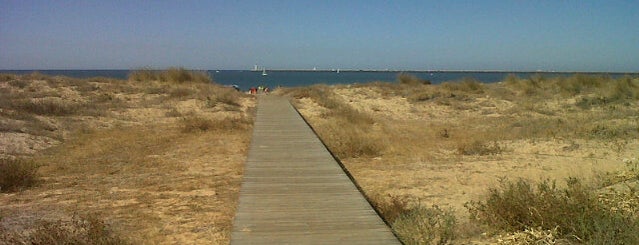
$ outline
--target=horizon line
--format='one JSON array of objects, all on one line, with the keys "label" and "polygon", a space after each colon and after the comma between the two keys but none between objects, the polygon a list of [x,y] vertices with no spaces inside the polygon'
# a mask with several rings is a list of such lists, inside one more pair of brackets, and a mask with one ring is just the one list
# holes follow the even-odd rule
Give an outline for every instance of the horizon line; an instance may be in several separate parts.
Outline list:
[{"label": "horizon line", "polygon": [[[603,73],[626,74],[639,74],[639,71],[592,71],[578,70],[521,70],[479,69],[359,69],[355,68],[351,69],[334,68],[328,69],[316,69],[318,68],[304,69],[277,68],[273,69],[264,69],[267,71],[272,71],[279,72],[283,71],[298,72],[380,72],[417,72],[421,73],[436,72],[448,72],[469,73],[473,72],[480,73],[506,73],[510,72],[515,73]],[[79,71],[86,70],[102,70],[106,71],[111,70],[131,70],[129,71],[139,70],[145,68],[126,68],[122,69],[114,68],[93,68],[89,69],[73,68],[69,69],[59,68],[48,68],[46,69],[0,69],[0,71],[42,71],[65,70],[74,70]],[[262,69],[254,70],[256,69],[192,69],[183,67],[185,68],[183,69],[201,71],[238,71],[261,72]],[[166,68],[154,68],[149,70],[164,70],[172,67],[168,67]]]}]

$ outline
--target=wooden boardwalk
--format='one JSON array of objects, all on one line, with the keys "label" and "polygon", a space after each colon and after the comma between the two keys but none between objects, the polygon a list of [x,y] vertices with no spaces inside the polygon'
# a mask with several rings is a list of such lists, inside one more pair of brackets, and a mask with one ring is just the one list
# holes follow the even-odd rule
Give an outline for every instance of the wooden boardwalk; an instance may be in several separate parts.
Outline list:
[{"label": "wooden boardwalk", "polygon": [[253,135],[245,168],[238,209],[235,218],[231,238],[231,244],[400,244],[389,228],[384,223],[307,124],[286,99],[270,95],[258,97],[257,117],[255,122]]}]

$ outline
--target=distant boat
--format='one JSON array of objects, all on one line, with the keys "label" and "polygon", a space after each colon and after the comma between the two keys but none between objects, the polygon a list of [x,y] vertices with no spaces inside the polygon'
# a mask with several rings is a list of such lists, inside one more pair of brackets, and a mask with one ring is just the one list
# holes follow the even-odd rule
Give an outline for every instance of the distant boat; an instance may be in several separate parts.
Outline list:
[{"label": "distant boat", "polygon": [[262,76],[267,76],[268,74],[266,72],[265,67],[262,71]]},{"label": "distant boat", "polygon": [[336,73],[340,73],[340,69],[338,68],[336,72]]}]

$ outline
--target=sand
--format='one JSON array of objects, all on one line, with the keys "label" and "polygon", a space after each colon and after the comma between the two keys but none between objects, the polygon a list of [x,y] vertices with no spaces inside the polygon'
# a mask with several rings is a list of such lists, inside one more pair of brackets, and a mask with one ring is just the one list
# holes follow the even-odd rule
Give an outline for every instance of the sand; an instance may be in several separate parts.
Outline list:
[{"label": "sand", "polygon": [[[232,220],[237,202],[239,187],[251,131],[250,123],[255,105],[255,99],[237,93],[238,106],[221,103],[212,104],[208,96],[229,91],[219,87],[194,84],[169,84],[157,82],[133,82],[104,79],[81,80],[59,77],[44,77],[40,80],[18,77],[14,80],[0,82],[4,101],[0,105],[0,156],[29,158],[41,165],[38,171],[40,179],[39,185],[16,192],[0,193],[0,231],[10,231],[14,234],[26,234],[43,222],[58,222],[58,227],[71,223],[73,219],[85,219],[93,217],[104,222],[115,235],[136,244],[228,244]],[[62,109],[73,108],[57,114],[32,108],[27,110],[16,109],[18,104],[25,103],[25,98],[31,100],[45,100]],[[216,128],[215,123],[228,118],[245,118],[236,129],[227,130]],[[191,130],[198,124],[204,124],[204,130]]]},{"label": "sand", "polygon": [[[536,137],[520,137],[509,131],[496,131],[492,128],[501,128],[515,123],[546,118],[565,120],[582,117],[586,120],[593,115],[606,115],[606,109],[581,111],[570,108],[577,98],[552,98],[530,106],[516,100],[500,98],[489,91],[477,94],[458,92],[456,97],[438,98],[418,102],[412,101],[400,92],[393,94],[387,87],[375,85],[321,87],[337,100],[371,116],[376,122],[366,135],[380,141],[389,141],[376,156],[341,157],[342,161],[368,196],[374,199],[385,199],[398,198],[411,201],[412,205],[436,206],[453,209],[461,223],[467,223],[469,214],[464,205],[470,201],[483,200],[489,189],[497,187],[502,180],[515,180],[521,178],[533,181],[554,180],[562,187],[568,177],[578,177],[593,186],[602,186],[606,180],[628,169],[622,159],[635,157],[639,152],[639,140],[631,138],[618,138],[602,139],[583,137],[571,137],[569,133]],[[312,98],[303,96],[293,100],[301,113],[321,135],[331,128],[334,120],[324,107]],[[500,151],[494,154],[480,155],[465,155],[458,152],[459,145],[488,137],[485,145],[498,144]],[[458,242],[494,242],[493,238],[482,237],[479,231],[465,231],[464,238]],[[636,116],[620,121],[636,126]],[[617,119],[606,119],[601,125],[615,125]],[[282,92],[295,98],[295,92]],[[434,86],[433,91],[442,91],[441,87]],[[485,134],[504,134],[499,136]],[[337,140],[332,138],[323,141]],[[516,127],[512,130],[522,130]]]}]

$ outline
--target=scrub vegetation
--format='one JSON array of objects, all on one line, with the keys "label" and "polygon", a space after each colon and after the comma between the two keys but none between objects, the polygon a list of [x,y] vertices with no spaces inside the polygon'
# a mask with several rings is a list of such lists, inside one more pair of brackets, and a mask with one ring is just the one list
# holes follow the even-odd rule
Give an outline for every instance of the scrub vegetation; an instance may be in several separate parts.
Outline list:
[{"label": "scrub vegetation", "polygon": [[277,92],[291,97],[297,107],[329,148],[346,165],[373,204],[405,244],[436,244],[478,242],[506,244],[558,243],[615,244],[638,244],[639,172],[634,164],[639,147],[639,78],[629,76],[614,78],[607,76],[579,74],[567,77],[547,77],[537,75],[524,79],[511,75],[499,83],[485,84],[470,78],[436,85],[416,81],[410,75],[400,74],[396,83],[376,83],[356,85],[317,86],[284,89]]},{"label": "scrub vegetation", "polygon": [[136,81],[158,81],[172,83],[185,83],[189,82],[200,83],[208,83],[212,82],[212,80],[206,71],[193,71],[185,69],[180,67],[181,68],[170,68],[166,70],[160,70],[142,69],[131,72],[128,76],[129,80]]},{"label": "scrub vegetation", "polygon": [[[434,85],[408,74],[399,74],[396,83],[378,83],[333,86],[319,85],[275,91],[289,97],[333,153],[344,163],[375,207],[405,244],[580,244],[638,244],[639,172],[639,78],[581,75],[551,78],[537,75],[524,79],[511,75],[499,83],[484,84],[471,78]],[[128,80],[101,78],[79,79],[47,76],[36,73],[24,75],[0,74],[0,244],[30,243],[111,244],[170,243],[228,243],[252,126],[255,102],[253,98],[215,84],[205,73],[174,68],[164,71],[139,70],[131,73]]]},{"label": "scrub vegetation", "polygon": [[140,70],[132,72],[127,80],[100,78],[79,79],[57,76],[47,76],[36,73],[23,75],[0,74],[0,244],[169,244],[191,243],[216,244],[228,242],[254,115],[254,98],[216,84],[205,73],[190,71],[180,68],[173,68],[163,71]]},{"label": "scrub vegetation", "polygon": [[37,166],[33,161],[16,158],[13,159],[9,158],[2,158],[0,161],[0,192],[12,192],[24,188],[30,187],[35,185],[39,179],[37,175]]}]

